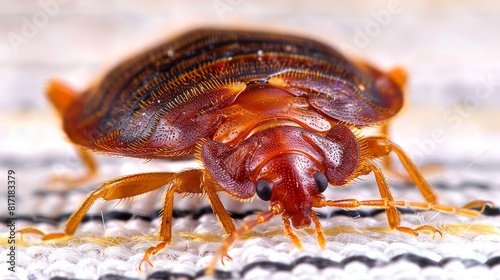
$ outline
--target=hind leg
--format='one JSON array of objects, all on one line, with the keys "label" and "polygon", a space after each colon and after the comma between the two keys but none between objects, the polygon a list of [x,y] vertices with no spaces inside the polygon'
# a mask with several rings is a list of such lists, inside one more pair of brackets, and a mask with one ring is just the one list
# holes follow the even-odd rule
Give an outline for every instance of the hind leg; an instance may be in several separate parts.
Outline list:
[{"label": "hind leg", "polygon": [[[388,176],[393,178],[398,181],[408,184],[411,184],[412,178],[408,176],[408,174],[402,171],[396,167],[394,159],[389,155],[382,157],[382,165],[385,172],[388,173]],[[441,170],[441,166],[439,164],[435,164],[429,163],[419,167],[423,174],[436,174]],[[381,136],[389,138],[390,134],[389,130],[390,124],[383,124],[380,128],[380,132]]]},{"label": "hind leg", "polygon": [[437,196],[420,171],[413,163],[406,153],[396,144],[388,138],[384,136],[380,136],[376,137],[369,137],[365,138],[368,147],[369,153],[369,157],[372,158],[387,157],[393,151],[398,157],[406,171],[407,171],[408,175],[427,201],[433,203],[437,203]]},{"label": "hind leg", "polygon": [[[382,165],[385,171],[398,180],[406,183],[410,183],[414,178],[410,177],[395,166],[393,158],[389,156],[382,157]],[[391,80],[405,93],[407,85],[407,80],[408,80],[406,71],[403,69],[397,67],[388,72],[384,73],[384,76],[388,77]],[[382,137],[390,138],[390,123],[383,123],[380,128],[380,133]],[[434,165],[427,165],[420,168],[425,173],[433,173],[440,168]]]},{"label": "hind leg", "polygon": [[[98,167],[96,162],[91,155],[89,151],[79,146],[75,146],[78,154],[84,166],[85,172],[79,176],[60,176],[55,175],[48,180],[47,184],[50,188],[54,188],[56,184],[61,184],[68,188],[72,188],[89,181],[97,175]],[[72,89],[58,81],[51,81],[47,88],[47,97],[58,112],[62,120],[64,121],[64,114],[77,96],[77,93]]]},{"label": "hind leg", "polygon": [[[417,230],[405,227],[400,227],[401,220],[400,213],[395,206],[390,205],[391,202],[395,201],[390,190],[390,188],[385,179],[379,167],[370,161],[369,161],[364,164],[364,168],[361,172],[365,174],[373,173],[375,177],[380,194],[382,198],[381,202],[382,201],[386,201],[385,210],[388,221],[389,227],[396,230],[415,235],[418,235]],[[334,206],[333,204],[328,206]]]},{"label": "hind leg", "polygon": [[380,136],[378,137],[369,137],[365,138],[368,150],[368,159],[363,163],[363,169],[359,171],[363,174],[373,173],[377,182],[380,194],[383,200],[387,201],[386,213],[388,220],[389,228],[415,235],[418,235],[418,231],[422,229],[436,231],[433,227],[427,226],[413,229],[400,226],[400,214],[396,207],[390,205],[394,200],[387,182],[378,166],[371,161],[372,158],[387,157],[391,152],[395,152],[405,168],[409,176],[427,201],[429,204],[437,204],[437,197],[416,166],[411,161],[401,148],[384,136]]}]

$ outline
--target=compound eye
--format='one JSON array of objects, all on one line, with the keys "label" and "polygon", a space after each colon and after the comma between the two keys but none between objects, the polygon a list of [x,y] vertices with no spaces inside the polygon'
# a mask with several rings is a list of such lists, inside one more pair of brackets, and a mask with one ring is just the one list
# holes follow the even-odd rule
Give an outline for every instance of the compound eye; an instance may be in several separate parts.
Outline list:
[{"label": "compound eye", "polygon": [[261,199],[265,201],[269,201],[271,197],[272,193],[272,187],[270,182],[266,180],[259,180],[256,187],[257,196]]},{"label": "compound eye", "polygon": [[314,179],[319,192],[322,193],[327,189],[329,183],[327,178],[323,173],[319,172],[318,172],[314,174]]}]

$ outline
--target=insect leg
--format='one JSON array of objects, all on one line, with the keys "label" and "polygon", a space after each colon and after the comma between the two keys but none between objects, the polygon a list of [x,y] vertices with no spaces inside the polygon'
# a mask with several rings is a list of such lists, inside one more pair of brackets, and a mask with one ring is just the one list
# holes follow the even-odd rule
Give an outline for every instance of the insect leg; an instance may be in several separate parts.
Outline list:
[{"label": "insect leg", "polygon": [[165,191],[165,204],[161,224],[159,230],[159,234],[162,242],[156,246],[148,249],[141,264],[145,261],[148,262],[149,256],[164,248],[171,240],[171,229],[172,221],[173,201],[175,193],[206,193],[216,214],[217,214],[226,232],[230,233],[235,231],[234,223],[227,212],[216,194],[217,186],[209,180],[205,180],[206,171],[202,170],[189,170],[179,173],[169,173],[165,172],[136,174],[122,177],[103,183],[101,187],[90,193],[84,201],[70,217],[67,222],[63,233],[46,234],[34,228],[28,228],[18,231],[22,234],[30,233],[35,234],[42,235],[42,240],[51,240],[73,235],[85,214],[97,199],[101,198],[105,200],[123,199],[132,197],[155,190],[171,183],[171,186]]},{"label": "insect leg", "polygon": [[[406,85],[408,80],[406,71],[401,68],[397,67],[387,72],[382,74],[387,77],[399,87],[402,92],[406,92]],[[400,180],[410,183],[413,178],[407,176],[408,175],[401,172],[395,167],[393,159],[389,156],[387,156],[382,159],[384,169],[389,172]],[[380,130],[380,134],[386,138],[390,137],[389,129],[390,123],[386,122],[381,125]],[[436,166],[432,165],[424,166],[431,171],[436,169]],[[363,62],[360,64],[362,64],[370,68],[374,68],[374,67]]]},{"label": "insect leg", "polygon": [[[408,177],[408,173],[404,173],[395,166],[393,158],[390,156],[386,156],[382,158],[382,162],[383,168],[386,172],[390,174],[390,176],[396,178],[402,182],[410,184],[412,183],[412,178]],[[440,165],[431,163],[429,164],[425,164],[419,167],[421,172],[424,174],[433,173],[437,173],[440,169]],[[390,123],[386,123],[380,126],[380,134],[385,137],[390,138],[390,133],[389,131]]]},{"label": "insect leg", "polygon": [[[370,161],[365,162],[365,168],[366,168],[365,172],[369,171],[366,173],[373,172],[379,189],[380,194],[383,199],[387,201],[394,201],[394,199],[391,192],[390,193],[390,188],[385,179],[379,167]],[[388,218],[388,223],[391,229],[399,227],[400,223],[400,212],[394,207],[388,206],[384,208],[386,209],[386,214]]]},{"label": "insect leg", "polygon": [[318,244],[321,248],[325,248],[326,246],[326,239],[324,234],[323,229],[318,216],[317,216],[316,212],[312,211],[311,214],[312,219],[315,225],[315,230],[317,238]]},{"label": "insect leg", "polygon": [[[394,164],[394,163],[391,157],[389,156],[387,156],[383,158],[383,165],[384,169],[389,170],[391,170],[391,172],[395,171]],[[389,137],[389,125],[387,122],[380,127],[380,134],[385,137]],[[401,175],[396,172],[395,172],[398,176]]]},{"label": "insect leg", "polygon": [[[48,187],[53,187],[56,183],[60,183],[69,188],[75,187],[83,183],[88,181],[97,175],[97,164],[88,151],[81,147],[75,146],[80,157],[86,169],[85,173],[78,177],[62,176],[55,176],[49,179],[47,183]],[[75,91],[59,81],[53,80],[49,84],[46,90],[48,98],[58,112],[61,118],[63,118],[66,111],[70,105],[78,95]]]},{"label": "insect leg", "polygon": [[[427,202],[416,202],[400,200],[396,200],[390,201],[386,199],[362,200],[351,199],[331,200],[323,199],[315,202],[313,207],[337,207],[347,209],[357,209],[363,207],[368,207],[381,208],[385,209],[389,207],[398,207],[411,208],[423,210],[432,210],[443,213],[460,215],[475,218],[479,217],[484,210],[486,206],[491,203],[484,201],[474,201],[473,203],[469,203],[461,207],[457,207],[443,204],[435,204]],[[480,207],[479,211],[471,209]]]},{"label": "insect leg", "polygon": [[218,259],[221,258],[226,257],[230,258],[227,253],[232,244],[238,240],[240,236],[248,232],[258,225],[268,222],[271,218],[280,213],[283,212],[283,206],[280,204],[274,204],[269,211],[263,213],[259,213],[256,219],[243,223],[240,229],[232,232],[225,240],[221,247],[214,256],[211,262],[205,272],[205,275],[211,275],[214,273],[216,264]]},{"label": "insect leg", "polygon": [[[390,191],[390,188],[385,179],[379,167],[370,161],[367,161],[364,166],[365,169],[361,171],[365,173],[373,172],[375,176],[380,193],[383,200],[379,201],[385,201],[384,207],[388,218],[388,223],[390,228],[403,232],[414,235],[418,235],[418,231],[425,229],[426,230],[430,230],[435,228],[431,226],[425,226],[425,228],[419,227],[415,229],[400,226],[400,214],[398,210],[391,203],[395,201]],[[373,205],[376,207],[380,207],[382,205]],[[434,204],[431,202],[426,202],[429,204]]]},{"label": "insect leg", "polygon": [[405,70],[401,68],[397,67],[384,74],[387,76],[404,92],[406,87],[407,81],[407,74]]},{"label": "insect leg", "polygon": [[46,93],[47,97],[61,116],[66,112],[70,105],[76,98],[78,94],[74,90],[57,80],[53,80],[49,82],[49,83],[46,89]]},{"label": "insect leg", "polygon": [[86,170],[85,173],[79,176],[73,176],[55,175],[50,178],[46,183],[49,188],[54,188],[56,184],[63,184],[66,188],[71,189],[89,181],[97,175],[98,167],[97,163],[91,155],[89,151],[82,147],[74,145],[79,156]]},{"label": "insect leg", "polygon": [[171,185],[165,192],[164,205],[162,218],[158,233],[162,241],[155,246],[148,248],[139,266],[139,270],[141,268],[143,263],[146,262],[152,266],[152,264],[149,260],[150,256],[155,254],[162,250],[165,246],[169,244],[171,240],[171,236],[172,218],[174,198],[174,193],[205,193],[209,198],[212,207],[227,233],[231,233],[236,231],[233,221],[225,209],[216,193],[219,187],[206,177],[206,170],[185,170],[172,176]]},{"label": "insect leg", "polygon": [[284,225],[285,228],[284,229],[285,234],[289,237],[292,242],[297,248],[301,249],[303,246],[301,241],[293,231],[291,227],[289,214],[285,213],[283,215],[282,213],[282,218]]},{"label": "insect leg", "polygon": [[[388,209],[400,207],[428,210],[433,210],[439,212],[451,214],[457,214],[474,218],[477,218],[484,210],[486,206],[491,203],[484,201],[474,201],[462,207],[458,207],[442,204],[436,204],[428,202],[415,202],[399,200],[393,200],[391,201],[386,199],[364,200],[349,199],[335,200],[327,200],[324,198],[313,202],[313,207],[337,207],[345,209],[357,209],[363,207],[370,207]],[[419,231],[426,231],[440,234],[442,237],[442,232],[434,227],[427,225],[423,225],[414,229],[403,227],[396,227],[397,230],[417,236]],[[477,211],[470,208],[478,208],[479,206],[481,209]],[[391,229],[394,228],[389,225]]]},{"label": "insect leg", "polygon": [[105,182],[97,189],[90,193],[73,214],[69,218],[66,223],[64,232],[62,233],[45,234],[35,229],[24,229],[19,232],[23,233],[34,233],[42,235],[42,240],[48,240],[60,238],[73,235],[77,227],[86,213],[96,200],[100,198],[106,200],[123,199],[132,197],[152,191],[161,187],[169,183],[175,173],[143,173],[121,177]]},{"label": "insect leg", "polygon": [[433,203],[437,203],[437,197],[436,195],[419,170],[413,163],[405,152],[396,144],[389,139],[380,135],[379,137],[369,137],[365,138],[369,152],[369,156],[376,158],[389,155],[390,152],[395,152],[401,162],[408,173],[410,177],[416,185],[423,196],[427,201]]}]

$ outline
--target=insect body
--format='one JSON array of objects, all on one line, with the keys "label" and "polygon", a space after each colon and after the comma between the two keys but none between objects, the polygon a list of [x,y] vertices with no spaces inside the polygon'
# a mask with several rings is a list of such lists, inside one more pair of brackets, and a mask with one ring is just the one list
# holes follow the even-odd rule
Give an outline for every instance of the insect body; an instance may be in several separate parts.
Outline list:
[{"label": "insect body", "polygon": [[[422,230],[438,231],[428,225],[414,229],[401,227],[397,206],[406,206],[476,216],[476,211],[437,204],[436,196],[419,171],[404,152],[386,136],[364,137],[358,132],[364,127],[378,125],[384,127],[403,107],[404,73],[398,69],[385,73],[365,63],[354,63],[329,46],[300,37],[259,32],[209,29],[192,31],[126,61],[111,70],[99,83],[78,95],[58,82],[53,82],[48,89],[49,96],[62,116],[64,130],[71,141],[82,148],[82,155],[86,156],[87,151],[151,159],[173,157],[193,152],[201,164],[200,168],[176,173],[161,172],[132,175],[108,181],[90,194],[68,221],[64,233],[46,235],[32,228],[22,231],[42,234],[46,240],[73,234],[85,213],[96,199],[102,198],[106,200],[127,198],[151,191],[167,185],[164,197],[165,204],[159,232],[161,243],[147,250],[144,261],[170,243],[174,193],[205,194],[227,233],[232,233],[218,254],[225,255],[228,248],[239,235],[277,215],[282,215],[286,233],[295,245],[300,246],[300,241],[291,229],[315,225],[319,245],[325,246],[325,239],[318,217],[312,208],[327,207],[357,208],[363,206],[385,208],[390,228],[416,235]],[[372,160],[387,155],[394,151],[427,202],[406,202],[394,200],[379,167]],[[232,220],[219,199],[216,192],[223,192],[236,199],[245,200],[256,196],[270,203],[270,209],[237,231]],[[330,186],[344,186],[355,177],[374,172],[381,198],[377,200],[359,201],[353,199],[329,200],[322,193]],[[483,205],[479,201],[468,206]]]}]

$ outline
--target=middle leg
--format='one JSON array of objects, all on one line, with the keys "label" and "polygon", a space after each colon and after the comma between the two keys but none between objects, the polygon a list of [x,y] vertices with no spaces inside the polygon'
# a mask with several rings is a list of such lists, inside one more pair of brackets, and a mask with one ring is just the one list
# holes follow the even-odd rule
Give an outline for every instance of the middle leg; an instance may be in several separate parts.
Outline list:
[{"label": "middle leg", "polygon": [[429,226],[417,227],[416,229],[412,229],[407,227],[403,227],[400,225],[401,221],[400,217],[400,213],[394,204],[395,201],[390,190],[390,188],[378,166],[368,160],[363,167],[365,168],[364,173],[373,172],[377,183],[382,200],[378,201],[384,201],[383,205],[387,215],[389,227],[396,230],[414,235],[418,235],[418,231],[424,229],[429,230],[434,228]]},{"label": "middle leg", "polygon": [[406,170],[411,179],[415,184],[419,190],[422,194],[426,201],[433,203],[437,203],[438,199],[435,193],[424,177],[420,171],[413,163],[407,154],[396,144],[386,137],[382,136],[376,137],[369,137],[365,138],[367,144],[368,150],[368,158],[377,158],[387,156],[392,152],[396,153],[396,154]]}]

